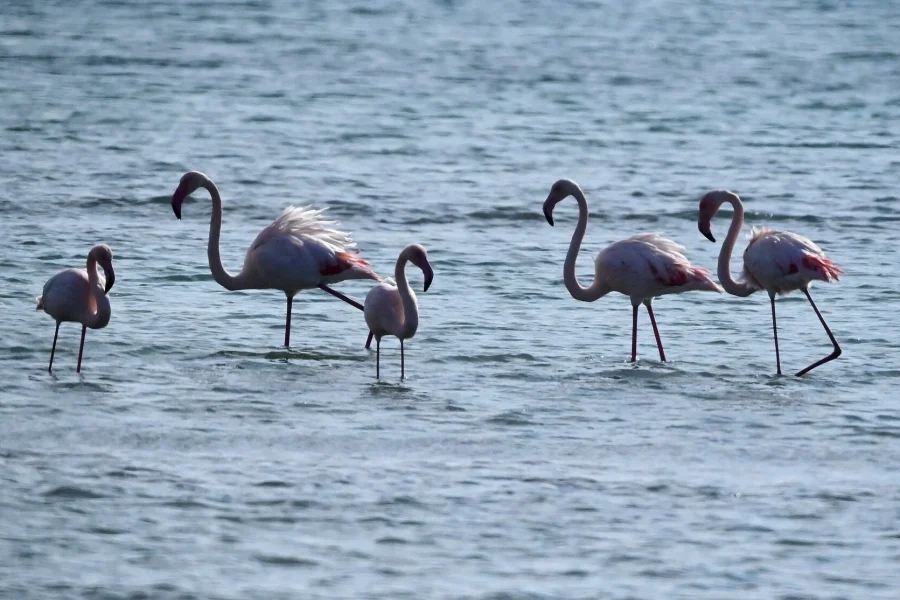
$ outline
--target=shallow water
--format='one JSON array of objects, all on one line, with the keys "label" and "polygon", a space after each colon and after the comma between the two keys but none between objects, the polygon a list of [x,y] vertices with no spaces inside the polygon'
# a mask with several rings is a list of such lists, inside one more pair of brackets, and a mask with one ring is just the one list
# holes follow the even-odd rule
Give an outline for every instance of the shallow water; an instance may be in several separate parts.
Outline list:
[{"label": "shallow water", "polygon": [[[900,22],[892,2],[723,2],[700,8],[653,1],[630,7],[590,2],[340,2],[312,8],[278,1],[243,3],[38,3],[0,9],[0,175],[2,336],[0,350],[0,598],[69,598],[896,598],[900,560],[900,420],[892,394],[898,385],[897,186],[900,104]],[[659,364],[646,313],[641,314],[638,364],[629,364],[631,309],[626,298],[613,294],[592,305],[575,302],[562,286],[562,266],[577,211],[571,198],[557,207],[554,229],[542,219],[541,204],[558,177],[572,177],[586,190],[592,215],[578,272],[590,279],[590,257],[607,243],[641,231],[658,231],[684,244],[694,262],[714,269],[718,248],[697,233],[696,208],[701,193],[722,186],[742,194],[750,225],[793,229],[817,241],[846,272],[841,282],[812,289],[845,354],[803,378],[776,378],[767,299],[696,293],[659,299],[654,306],[670,363]],[[227,292],[213,282],[205,260],[210,201],[197,192],[176,221],[168,202],[182,172],[201,169],[218,183],[224,198],[223,262],[237,272],[249,241],[289,203],[323,206],[353,234],[376,271],[389,276],[401,247],[416,240],[428,248],[436,278],[420,302],[420,331],[407,345],[407,381],[399,382],[399,345],[385,340],[379,384],[361,313],[317,290],[295,298],[292,349],[283,350],[284,297],[277,292]],[[78,326],[62,326],[53,376],[45,372],[54,324],[32,301],[55,270],[81,265],[91,244],[109,242],[118,268],[110,326],[88,333],[83,374],[75,374]],[[778,301],[782,364],[792,373],[831,351],[827,338],[801,294]],[[356,280],[336,287],[361,300],[370,284]],[[723,239],[728,218],[720,216],[713,229]]]}]

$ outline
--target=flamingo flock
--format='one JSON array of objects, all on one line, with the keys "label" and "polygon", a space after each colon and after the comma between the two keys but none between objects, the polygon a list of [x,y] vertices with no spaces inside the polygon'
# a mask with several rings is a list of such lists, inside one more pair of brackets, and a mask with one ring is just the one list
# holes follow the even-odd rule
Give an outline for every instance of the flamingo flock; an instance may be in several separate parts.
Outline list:
[{"label": "flamingo flock", "polygon": [[[576,279],[575,266],[587,228],[589,213],[587,199],[576,182],[562,178],[553,184],[543,206],[543,215],[552,227],[555,206],[570,196],[578,203],[579,216],[563,267],[564,284],[572,298],[591,303],[614,291],[629,297],[633,308],[631,362],[637,361],[637,331],[640,304],[646,307],[662,363],[667,361],[652,305],[653,298],[692,291],[725,292],[742,298],[764,289],[770,296],[777,376],[782,374],[775,309],[775,296],[799,290],[804,293],[833,345],[833,352],[796,373],[797,377],[841,356],[841,348],[808,290],[812,281],[835,282],[843,272],[812,240],[792,232],[754,229],[743,257],[744,273],[737,281],[731,275],[730,258],[744,222],[743,201],[734,193],[723,190],[710,191],[699,201],[698,230],[713,243],[712,220],[723,203],[730,203],[733,209],[731,225],[720,252],[717,272],[719,283],[713,280],[708,270],[691,263],[680,244],[654,233],[640,233],[612,243],[595,256],[593,281],[586,288]],[[301,291],[318,288],[362,311],[369,333],[366,349],[376,339],[376,379],[380,379],[381,340],[388,335],[400,340],[401,379],[406,378],[404,341],[414,337],[419,325],[418,301],[406,277],[406,265],[412,262],[424,275],[423,292],[428,290],[435,276],[425,248],[418,243],[404,247],[395,263],[394,278],[382,279],[360,255],[350,234],[336,229],[338,222],[323,220],[323,210],[290,206],[258,234],[248,248],[240,272],[231,275],[222,264],[219,248],[222,220],[222,200],[217,187],[210,178],[197,170],[183,174],[170,202],[175,215],[180,221],[185,200],[201,187],[209,193],[212,203],[208,248],[209,267],[215,281],[227,290],[268,289],[283,291],[286,298],[284,347],[290,347],[293,297]],[[36,305],[57,321],[48,370],[52,372],[60,324],[71,321],[83,325],[76,372],[81,371],[86,329],[103,329],[111,319],[109,292],[115,281],[112,250],[105,244],[98,244],[89,251],[85,269],[64,269],[48,280]],[[377,281],[362,304],[330,287],[351,278]]]}]

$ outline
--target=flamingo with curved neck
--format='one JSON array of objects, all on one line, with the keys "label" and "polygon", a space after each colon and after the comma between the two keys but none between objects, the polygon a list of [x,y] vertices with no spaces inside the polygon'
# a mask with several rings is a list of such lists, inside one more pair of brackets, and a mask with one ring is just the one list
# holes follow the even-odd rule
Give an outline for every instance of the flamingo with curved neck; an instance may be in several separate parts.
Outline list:
[{"label": "flamingo with curved neck", "polygon": [[404,340],[413,337],[417,330],[419,319],[417,299],[408,282],[405,271],[407,262],[411,262],[422,270],[425,278],[423,291],[427,291],[433,279],[433,272],[424,247],[418,244],[412,244],[405,247],[397,259],[394,279],[385,279],[367,294],[364,307],[364,316],[371,333],[376,340],[376,378],[380,378],[380,344],[382,336],[391,335],[400,339],[401,353],[401,379],[405,378]]},{"label": "flamingo with curved neck", "polygon": [[[64,322],[77,322],[82,324],[82,330],[76,372],[80,373],[86,332],[86,328],[99,329],[106,327],[111,317],[111,306],[107,295],[115,281],[115,274],[112,263],[113,256],[110,247],[105,244],[98,244],[91,249],[87,257],[86,269],[68,269],[61,271],[48,280],[44,286],[42,295],[36,298],[37,302],[36,310],[42,310],[57,320],[48,371],[51,373],[60,324]],[[98,274],[98,263],[103,269],[104,275]]]},{"label": "flamingo with curved neck", "polygon": [[561,179],[554,183],[543,205],[543,212],[548,224],[554,226],[553,211],[558,203],[570,196],[576,199],[579,209],[579,217],[567,254],[563,271],[565,287],[574,299],[590,303],[613,291],[629,296],[633,305],[632,362],[637,359],[637,341],[638,307],[642,303],[646,306],[652,325],[661,361],[665,362],[666,358],[651,304],[654,297],[691,291],[721,291],[706,270],[692,265],[684,254],[685,248],[655,233],[643,233],[613,243],[599,253],[595,259],[595,278],[588,287],[582,286],[576,277],[575,266],[587,226],[589,211],[587,201],[580,187],[573,180]]},{"label": "flamingo with curved neck", "polygon": [[718,276],[725,291],[736,296],[745,297],[761,290],[767,290],[770,298],[776,356],[777,374],[782,375],[778,342],[775,303],[776,294],[783,295],[795,290],[801,290],[809,301],[833,345],[833,353],[796,373],[799,377],[813,369],[840,356],[841,348],[812,298],[808,287],[814,279],[828,282],[839,279],[842,270],[811,240],[793,232],[754,228],[751,233],[751,240],[743,255],[744,271],[741,279],[735,280],[732,276],[730,268],[731,255],[744,223],[744,206],[738,194],[725,190],[715,190],[704,195],[700,202],[698,225],[700,232],[712,242],[716,242],[711,230],[711,220],[724,202],[733,206],[731,223],[718,258]]},{"label": "flamingo with curved neck", "polygon": [[222,201],[217,187],[209,177],[197,171],[192,171],[183,175],[170,203],[176,216],[180,221],[183,202],[190,194],[200,188],[208,190],[212,201],[212,211],[207,252],[210,270],[216,282],[228,290],[257,289],[275,289],[285,292],[287,303],[284,346],[290,347],[291,317],[293,297],[301,290],[319,288],[361,310],[360,303],[331,288],[328,284],[351,279],[381,279],[378,275],[368,267],[368,262],[357,257],[352,248],[356,245],[349,234],[332,228],[337,222],[321,220],[322,210],[289,206],[275,221],[260,232],[248,250],[241,270],[236,276],[229,273],[222,264],[219,247],[222,218]]}]

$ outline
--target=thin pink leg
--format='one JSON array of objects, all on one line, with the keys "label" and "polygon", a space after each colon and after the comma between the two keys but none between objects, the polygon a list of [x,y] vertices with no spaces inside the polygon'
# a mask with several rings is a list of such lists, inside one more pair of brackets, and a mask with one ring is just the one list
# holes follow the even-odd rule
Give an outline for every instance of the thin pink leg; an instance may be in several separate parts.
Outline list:
[{"label": "thin pink leg", "polygon": [[79,351],[77,368],[76,372],[80,373],[81,368],[82,360],[84,345],[86,330],[86,326],[83,324],[82,329],[81,338]]},{"label": "thin pink leg", "polygon": [[284,346],[289,349],[290,346],[291,321],[292,305],[292,297],[287,297],[287,309],[286,318],[285,333]]},{"label": "thin pink leg", "polygon": [[365,345],[365,349],[369,349],[371,345],[372,340],[374,336],[374,335],[372,331],[370,331]]},{"label": "thin pink leg", "polygon": [[376,379],[380,379],[380,339],[376,339]]},{"label": "thin pink leg", "polygon": [[777,327],[775,303],[775,294],[770,294],[771,309],[772,315],[776,357],[777,371],[777,375],[782,375],[782,372],[780,364],[780,356],[777,332]]},{"label": "thin pink leg", "polygon": [[401,379],[402,381],[405,377],[405,365],[404,350],[404,346],[403,339],[400,339],[401,351]]},{"label": "thin pink leg", "polygon": [[54,338],[52,347],[50,361],[48,369],[48,372],[52,373],[52,367],[58,335],[59,329],[61,322],[57,320]]},{"label": "thin pink leg", "polygon": [[638,306],[636,303],[633,307],[633,324],[632,347],[631,362],[635,362],[637,354],[637,335],[638,313]]},{"label": "thin pink leg", "polygon": [[804,289],[803,292],[807,297],[820,321],[829,337],[834,349],[830,355],[816,362],[797,373],[796,376],[801,376],[818,366],[835,359],[841,355],[842,351],[836,339],[825,321],[807,289]]},{"label": "thin pink leg", "polygon": [[659,352],[661,362],[666,362],[666,359],[660,336],[658,330],[653,311],[650,303],[648,302],[646,305],[650,318]]}]

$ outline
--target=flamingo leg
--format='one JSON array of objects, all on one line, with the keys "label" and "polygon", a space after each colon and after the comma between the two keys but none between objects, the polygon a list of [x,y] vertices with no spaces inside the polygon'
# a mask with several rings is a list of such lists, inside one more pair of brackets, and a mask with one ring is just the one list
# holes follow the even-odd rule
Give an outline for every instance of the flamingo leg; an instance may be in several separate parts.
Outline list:
[{"label": "flamingo leg", "polygon": [[380,339],[376,339],[376,379],[380,379]]},{"label": "flamingo leg", "polygon": [[287,298],[287,307],[286,316],[285,335],[284,346],[289,349],[290,346],[291,319],[292,308],[292,304],[293,298],[289,296]]},{"label": "flamingo leg", "polygon": [[637,354],[637,335],[638,313],[638,306],[636,303],[633,307],[633,324],[632,347],[631,362],[635,362]]},{"label": "flamingo leg", "polygon": [[405,377],[405,370],[404,345],[402,337],[400,340],[401,350],[401,379],[402,381]]},{"label": "flamingo leg", "polygon": [[370,331],[365,345],[365,349],[369,349],[371,345],[372,340],[374,336],[374,332]]},{"label": "flamingo leg", "polygon": [[775,294],[770,294],[771,309],[772,315],[776,357],[777,369],[777,375],[782,375],[782,372],[780,362],[780,357],[778,341],[777,330],[776,314],[775,305]]},{"label": "flamingo leg", "polygon": [[61,322],[57,320],[53,343],[51,351],[50,364],[49,362],[48,372],[52,374],[52,367],[58,335],[59,329]]},{"label": "flamingo leg", "polygon": [[655,337],[659,352],[661,362],[666,362],[666,359],[660,336],[658,330],[653,311],[650,302],[648,302],[644,305],[646,305],[653,329]]},{"label": "flamingo leg", "polygon": [[816,362],[797,373],[796,376],[801,376],[818,366],[835,359],[841,355],[842,351],[836,339],[825,321],[807,289],[802,289],[805,294],[828,335],[833,345],[833,352],[828,356]]},{"label": "flamingo leg", "polygon": [[80,374],[83,353],[84,345],[86,330],[86,326],[83,324],[82,329],[78,360],[76,372]]},{"label": "flamingo leg", "polygon": [[362,311],[364,309],[363,305],[358,302],[339,292],[331,288],[324,284],[320,284],[317,286],[321,289],[338,298]]}]

